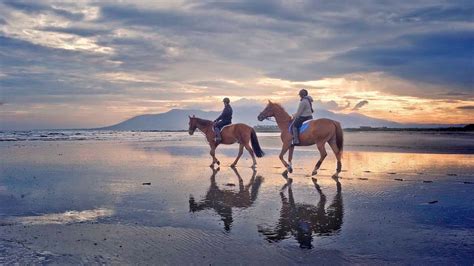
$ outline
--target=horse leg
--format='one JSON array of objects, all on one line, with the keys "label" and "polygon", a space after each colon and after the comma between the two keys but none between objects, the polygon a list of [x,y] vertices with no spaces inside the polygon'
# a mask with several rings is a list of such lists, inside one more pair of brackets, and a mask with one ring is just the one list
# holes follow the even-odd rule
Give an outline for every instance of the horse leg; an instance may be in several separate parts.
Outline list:
[{"label": "horse leg", "polygon": [[336,176],[340,173],[342,168],[341,157],[341,153],[337,145],[335,140],[331,140],[330,139],[329,144],[335,155],[337,160],[337,167],[336,172],[334,176]]},{"label": "horse leg", "polygon": [[289,167],[292,171],[292,161],[294,150],[294,146],[290,146],[289,149],[289,151],[288,158]]},{"label": "horse leg", "polygon": [[318,142],[317,145],[317,147],[320,153],[320,158],[318,162],[316,164],[312,173],[312,175],[316,175],[317,173],[317,171],[320,167],[322,163],[327,155],[327,153],[325,147],[325,142]]},{"label": "horse leg", "polygon": [[235,160],[231,165],[231,167],[235,167],[241,156],[242,156],[243,152],[244,145],[242,144],[240,144],[239,147],[239,151],[237,156]]},{"label": "horse leg", "polygon": [[248,151],[252,158],[253,162],[252,168],[255,168],[257,164],[254,153],[253,149],[250,147],[249,142],[246,142],[245,147],[247,151]]},{"label": "horse leg", "polygon": [[211,149],[210,154],[213,159],[213,161],[211,165],[210,166],[210,167],[214,167],[214,165],[216,162],[219,166],[220,164],[220,163],[216,157],[215,156],[215,151],[216,147],[211,147]]},{"label": "horse leg", "polygon": [[282,149],[280,153],[279,158],[287,170],[288,172],[292,173],[293,170],[291,166],[284,160],[284,156],[289,149],[290,148],[290,144],[288,143],[284,143],[282,147]]}]

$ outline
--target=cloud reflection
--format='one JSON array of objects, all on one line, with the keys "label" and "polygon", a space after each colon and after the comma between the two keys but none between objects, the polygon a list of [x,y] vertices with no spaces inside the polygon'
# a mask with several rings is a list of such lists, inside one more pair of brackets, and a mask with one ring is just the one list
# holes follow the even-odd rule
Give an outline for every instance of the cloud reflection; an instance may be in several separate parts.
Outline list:
[{"label": "cloud reflection", "polygon": [[100,208],[96,209],[80,211],[67,211],[63,213],[54,213],[46,214],[35,216],[27,216],[21,217],[14,219],[13,223],[18,223],[26,225],[33,225],[56,224],[66,224],[83,222],[94,221],[100,218],[109,217],[115,213],[114,210],[105,208]]}]

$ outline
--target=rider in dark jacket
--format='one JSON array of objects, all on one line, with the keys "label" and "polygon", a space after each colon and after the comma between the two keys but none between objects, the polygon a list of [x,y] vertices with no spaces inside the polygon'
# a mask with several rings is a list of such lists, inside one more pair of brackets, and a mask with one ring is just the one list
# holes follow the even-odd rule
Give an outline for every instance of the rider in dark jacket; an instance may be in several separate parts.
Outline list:
[{"label": "rider in dark jacket", "polygon": [[227,97],[223,99],[224,105],[224,109],[221,114],[218,118],[214,120],[214,124],[216,136],[216,144],[219,144],[221,140],[221,136],[220,132],[223,127],[232,123],[232,117],[233,111],[231,106],[230,105],[230,101]]}]

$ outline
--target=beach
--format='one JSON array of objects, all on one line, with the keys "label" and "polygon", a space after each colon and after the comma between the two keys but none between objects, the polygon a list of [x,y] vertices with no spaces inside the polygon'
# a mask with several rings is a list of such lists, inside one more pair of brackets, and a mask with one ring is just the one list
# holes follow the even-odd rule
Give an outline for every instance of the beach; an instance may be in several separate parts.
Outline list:
[{"label": "beach", "polygon": [[280,144],[277,134],[257,134],[266,156],[259,158],[256,170],[250,168],[251,160],[248,154],[244,154],[236,169],[229,167],[237,153],[238,146],[218,147],[217,156],[221,163],[218,169],[210,169],[209,149],[202,135],[189,136],[186,132],[108,132],[74,131],[32,132],[21,133],[3,133],[0,147],[0,264],[74,264],[83,263],[112,264],[261,264],[265,265],[310,264],[455,264],[472,265],[474,261],[474,144],[472,133],[459,134],[390,132],[363,132],[345,133],[345,147],[342,172],[337,180],[332,177],[336,167],[334,155],[328,150],[328,156],[316,176],[309,176],[319,156],[316,147],[296,147],[291,183],[282,176],[283,168],[278,158]]}]

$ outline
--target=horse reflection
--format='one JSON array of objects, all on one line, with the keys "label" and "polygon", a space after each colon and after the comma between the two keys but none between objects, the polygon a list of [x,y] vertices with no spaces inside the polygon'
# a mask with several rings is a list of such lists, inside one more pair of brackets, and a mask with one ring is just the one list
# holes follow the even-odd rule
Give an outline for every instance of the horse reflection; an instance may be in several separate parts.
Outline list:
[{"label": "horse reflection", "polygon": [[189,203],[191,213],[192,212],[198,212],[207,209],[214,209],[216,213],[220,215],[224,225],[224,229],[229,232],[233,221],[232,212],[232,208],[248,208],[254,203],[257,197],[259,189],[263,181],[263,177],[255,175],[258,173],[253,168],[253,173],[251,178],[247,185],[244,185],[244,182],[236,168],[231,168],[237,176],[239,183],[239,191],[220,189],[216,182],[215,177],[220,168],[216,169],[212,169],[213,172],[210,178],[210,186],[206,195],[200,202],[196,202],[193,196],[190,196]]},{"label": "horse reflection", "polygon": [[[259,227],[259,232],[262,233],[269,242],[277,242],[287,238],[293,235],[299,243],[301,248],[312,248],[313,233],[319,236],[323,236],[337,234],[341,229],[343,222],[343,205],[341,184],[337,181],[337,192],[331,204],[326,208],[326,197],[322,191],[314,178],[313,179],[314,185],[320,196],[318,205],[295,203],[291,183],[286,184],[280,193],[282,205],[279,221],[276,226],[268,228]],[[285,195],[283,191],[286,186],[288,189],[288,199]]]}]

